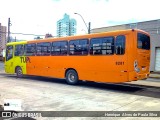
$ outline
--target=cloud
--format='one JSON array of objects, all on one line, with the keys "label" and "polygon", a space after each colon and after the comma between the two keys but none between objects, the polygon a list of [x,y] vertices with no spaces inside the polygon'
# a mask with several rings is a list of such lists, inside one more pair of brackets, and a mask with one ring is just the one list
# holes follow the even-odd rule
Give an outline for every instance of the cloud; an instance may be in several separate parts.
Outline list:
[{"label": "cloud", "polygon": [[18,32],[27,33],[40,34],[51,33],[56,36],[56,23],[58,20],[63,18],[64,13],[65,13],[69,14],[71,18],[75,18],[77,21],[77,28],[78,34],[81,33],[86,33],[83,31],[87,31],[84,23],[80,16],[73,14],[76,12],[82,15],[86,23],[91,22],[91,28],[95,28],[108,26],[112,25],[123,24],[127,23],[134,22],[149,20],[158,19],[160,18],[160,14],[157,13],[160,11],[159,2],[159,0],[104,0],[0,0],[1,5],[0,10],[0,21],[3,25],[7,25],[7,21],[10,16],[12,24],[11,28],[11,32]]},{"label": "cloud", "polygon": [[53,0],[51,1],[58,2],[62,0],[60,0]]}]

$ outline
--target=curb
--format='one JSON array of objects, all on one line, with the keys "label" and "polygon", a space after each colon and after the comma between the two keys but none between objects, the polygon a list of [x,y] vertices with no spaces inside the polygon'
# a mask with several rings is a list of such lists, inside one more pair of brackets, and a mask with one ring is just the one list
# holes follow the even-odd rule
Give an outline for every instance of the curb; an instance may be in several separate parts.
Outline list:
[{"label": "curb", "polygon": [[160,74],[150,74],[149,77],[150,78],[160,79]]},{"label": "curb", "polygon": [[150,76],[149,78],[160,79],[160,77],[158,76],[152,77],[154,76]]}]

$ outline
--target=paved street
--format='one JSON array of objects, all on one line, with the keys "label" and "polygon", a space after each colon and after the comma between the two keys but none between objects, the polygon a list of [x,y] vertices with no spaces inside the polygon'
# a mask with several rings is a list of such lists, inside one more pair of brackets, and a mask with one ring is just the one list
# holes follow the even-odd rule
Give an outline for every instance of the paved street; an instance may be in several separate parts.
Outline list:
[{"label": "paved street", "polygon": [[[116,84],[107,84],[99,83],[83,82],[76,86],[67,85],[64,80],[61,80],[50,78],[28,76],[23,78],[17,78],[13,75],[8,75],[3,72],[0,72],[0,105],[4,105],[4,99],[22,99],[22,110],[29,111],[87,111],[160,111],[160,82],[155,79],[149,79],[146,81],[142,81],[140,82],[136,81],[132,83]],[[137,119],[142,119],[140,118],[128,118],[122,117],[124,118],[118,117],[120,118],[111,118],[119,120]],[[107,118],[82,118],[84,120],[92,119],[90,120],[105,119]],[[148,120],[154,119],[157,120],[160,118],[144,118]],[[63,118],[69,120],[72,118]],[[55,118],[61,120],[62,118]],[[2,68],[2,63],[0,65]]]}]

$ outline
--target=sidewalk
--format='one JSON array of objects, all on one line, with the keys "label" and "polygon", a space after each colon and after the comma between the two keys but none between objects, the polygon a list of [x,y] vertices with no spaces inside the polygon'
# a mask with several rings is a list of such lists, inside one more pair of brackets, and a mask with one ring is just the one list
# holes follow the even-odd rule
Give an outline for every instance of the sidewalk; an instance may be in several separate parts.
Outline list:
[{"label": "sidewalk", "polygon": [[160,80],[160,73],[151,73],[149,76],[149,78],[153,78],[158,79]]}]

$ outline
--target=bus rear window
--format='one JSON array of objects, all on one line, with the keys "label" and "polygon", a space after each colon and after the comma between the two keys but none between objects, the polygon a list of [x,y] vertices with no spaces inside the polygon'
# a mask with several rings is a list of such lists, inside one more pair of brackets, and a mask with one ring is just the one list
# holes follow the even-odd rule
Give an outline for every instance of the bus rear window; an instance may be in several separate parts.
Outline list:
[{"label": "bus rear window", "polygon": [[144,34],[140,33],[138,33],[138,48],[141,49],[149,50],[150,48],[150,37]]}]

